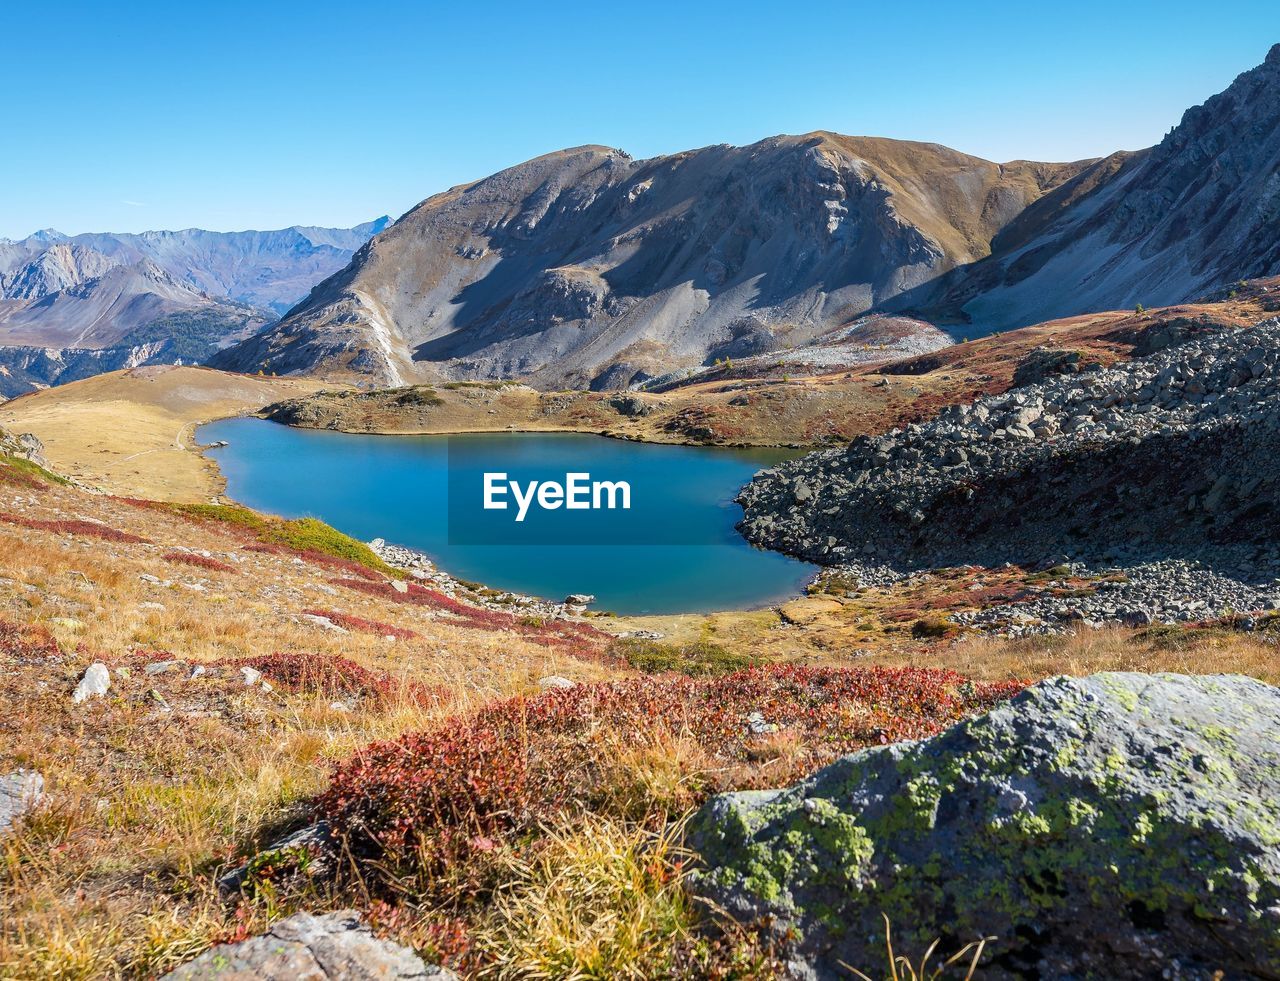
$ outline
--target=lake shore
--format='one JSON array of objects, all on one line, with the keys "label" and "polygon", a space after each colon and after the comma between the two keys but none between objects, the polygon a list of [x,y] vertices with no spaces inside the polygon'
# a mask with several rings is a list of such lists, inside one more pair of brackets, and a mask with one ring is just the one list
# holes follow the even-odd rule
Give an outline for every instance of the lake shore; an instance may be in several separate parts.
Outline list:
[{"label": "lake shore", "polygon": [[31,432],[40,439],[54,470],[88,488],[120,496],[179,503],[204,503],[219,496],[226,485],[216,464],[194,443],[194,430],[205,422],[253,413],[276,400],[313,393],[321,386],[316,381],[236,375],[198,367],[152,366],[107,374],[26,395],[0,405],[0,425],[14,433]]},{"label": "lake shore", "polygon": [[[732,501],[741,486],[760,470],[781,463],[787,451],[623,443],[588,434],[544,433],[408,437],[390,439],[279,426],[260,419],[233,419],[203,427],[197,437],[204,444],[228,443],[212,452],[228,480],[228,496],[256,510],[286,516],[314,515],[364,542],[379,537],[420,552],[461,580],[557,601],[572,594],[596,594],[596,609],[636,615],[752,608],[783,602],[799,594],[816,569],[780,554],[751,547],[733,529],[740,511]],[[503,470],[523,481],[584,474],[629,486],[626,508],[538,508],[520,522],[515,506],[497,510],[484,505],[483,475]]]}]

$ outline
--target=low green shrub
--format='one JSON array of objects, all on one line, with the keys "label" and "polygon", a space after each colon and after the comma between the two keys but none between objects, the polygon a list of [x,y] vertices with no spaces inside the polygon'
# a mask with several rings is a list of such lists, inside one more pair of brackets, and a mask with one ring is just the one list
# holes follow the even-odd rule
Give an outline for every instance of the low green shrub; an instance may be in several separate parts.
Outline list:
[{"label": "low green shrub", "polygon": [[911,631],[913,636],[920,639],[933,639],[942,638],[952,635],[956,630],[955,625],[945,617],[924,617],[914,622]]},{"label": "low green shrub", "polygon": [[163,506],[172,511],[198,520],[213,521],[233,526],[247,532],[263,544],[277,546],[294,551],[329,557],[389,576],[399,577],[403,574],[389,566],[367,545],[314,518],[284,519],[260,513],[239,505],[199,504],[172,504]]},{"label": "low green shrub", "polygon": [[614,643],[612,652],[633,667],[646,673],[676,672],[695,677],[706,677],[730,673],[753,666],[758,662],[749,656],[730,651],[719,644],[706,640],[700,640],[684,644],[677,644],[638,638],[621,638]]},{"label": "low green shrub", "polygon": [[444,400],[430,387],[414,387],[405,391],[396,398],[396,404],[403,406],[435,407],[444,404]]},{"label": "low green shrub", "polygon": [[69,485],[69,481],[24,458],[0,454],[0,480],[4,479],[7,471],[13,474],[33,480],[64,486]]}]

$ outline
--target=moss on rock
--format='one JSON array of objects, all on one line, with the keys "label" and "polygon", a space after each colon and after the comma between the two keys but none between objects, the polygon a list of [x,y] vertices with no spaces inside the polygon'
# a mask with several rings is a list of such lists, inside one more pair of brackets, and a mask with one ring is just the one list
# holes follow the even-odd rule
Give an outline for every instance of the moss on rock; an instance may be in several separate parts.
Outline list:
[{"label": "moss on rock", "polygon": [[839,963],[864,964],[882,942],[882,913],[890,917],[899,942],[922,950],[937,936],[963,943],[994,934],[987,959],[995,972],[1149,977],[1175,959],[1186,971],[1280,972],[1280,691],[1250,679],[1108,674],[1082,679],[1056,678],[1040,683],[1011,702],[931,739],[852,754],[785,792],[722,795],[696,817],[690,837],[710,871],[697,876],[696,887],[744,920],[771,916],[792,949],[800,974],[839,977]]}]

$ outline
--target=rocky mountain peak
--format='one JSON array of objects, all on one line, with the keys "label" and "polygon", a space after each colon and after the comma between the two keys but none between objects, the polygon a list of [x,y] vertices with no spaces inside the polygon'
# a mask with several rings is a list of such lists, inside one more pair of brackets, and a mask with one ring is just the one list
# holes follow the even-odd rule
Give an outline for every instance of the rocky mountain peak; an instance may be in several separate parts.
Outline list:
[{"label": "rocky mountain peak", "polygon": [[21,300],[38,300],[66,289],[74,288],[101,276],[118,264],[113,260],[92,249],[59,241],[7,277],[0,276],[0,297]]},{"label": "rocky mountain peak", "polygon": [[1239,280],[1270,276],[1280,270],[1280,188],[1275,178],[1280,159],[1280,62],[1273,54],[1266,63],[1240,75],[1225,91],[1188,110],[1178,125],[1152,150],[1105,160],[1035,206],[1034,221],[1023,221],[1016,243],[933,287],[930,296],[911,297],[969,322],[980,332],[1019,327],[1063,316],[1109,309],[1176,304]]},{"label": "rocky mountain peak", "polygon": [[218,356],[216,365],[246,370],[354,369],[395,385],[411,378],[525,376],[545,385],[589,385],[606,376],[612,386],[703,364],[751,322],[768,347],[804,341],[846,324],[875,303],[985,254],[994,234],[1033,200],[1080,169],[1080,165],[998,165],[933,145],[815,133],[771,138],[746,147],[714,146],[646,160],[603,146],[583,146],[547,154],[425,200],[355,255],[349,267],[323,284],[267,334]]}]

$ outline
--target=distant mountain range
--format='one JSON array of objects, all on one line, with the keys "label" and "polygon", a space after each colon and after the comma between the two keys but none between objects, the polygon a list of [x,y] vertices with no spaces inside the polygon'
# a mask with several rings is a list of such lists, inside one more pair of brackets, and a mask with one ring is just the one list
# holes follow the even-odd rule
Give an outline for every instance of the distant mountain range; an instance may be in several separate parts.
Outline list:
[{"label": "distant mountain range", "polygon": [[19,241],[0,239],[0,395],[6,396],[108,370],[140,364],[204,361],[217,350],[276,320],[320,281],[345,265],[360,246],[391,223],[386,217],[347,230],[297,226],[277,231],[221,233],[195,229],[124,234],[96,233],[69,236],[44,229]]},{"label": "distant mountain range", "polygon": [[994,163],[937,145],[826,133],[774,137],[746,147],[716,146],[642,161],[601,145],[558,151],[429,198],[393,224],[386,217],[352,229],[294,228],[268,232],[152,232],[130,235],[37,233],[16,243],[0,239],[0,395],[138,363],[201,361],[229,370],[334,374],[383,385],[450,379],[521,377],[540,387],[621,388],[676,376],[713,361],[831,344],[868,312],[906,315],[939,344],[935,325],[970,337],[1084,312],[1180,302],[1244,279],[1280,273],[1280,48],[1277,44],[1262,65],[1241,75],[1225,92],[1190,110],[1162,142],[1151,149],[1070,163]]},{"label": "distant mountain range", "polygon": [[939,146],[824,133],[775,137],[747,147],[718,146],[642,161],[598,145],[556,152],[429,198],[373,239],[276,324],[216,355],[211,364],[235,370],[345,373],[383,384],[444,378],[525,377],[537,385],[616,388],[713,360],[805,345],[872,311],[906,313],[970,336],[1098,309],[1174,303],[1241,278],[1280,272],[1280,48],[1277,44],[1263,65],[1240,76],[1226,92],[1191,110],[1157,148],[1076,163],[993,163]]}]

